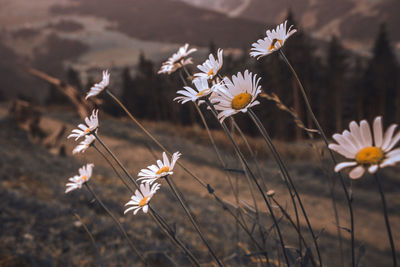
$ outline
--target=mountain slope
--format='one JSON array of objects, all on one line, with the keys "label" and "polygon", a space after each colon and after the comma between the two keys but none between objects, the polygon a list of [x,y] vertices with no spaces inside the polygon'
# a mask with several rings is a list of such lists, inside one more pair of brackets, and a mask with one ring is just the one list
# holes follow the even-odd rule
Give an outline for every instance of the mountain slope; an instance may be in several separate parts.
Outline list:
[{"label": "mountain slope", "polygon": [[51,10],[56,14],[78,14],[91,15],[105,18],[117,24],[116,29],[129,35],[139,39],[178,43],[190,42],[190,43],[201,46],[207,46],[212,41],[222,47],[249,47],[251,43],[264,32],[264,24],[246,19],[240,18],[232,18],[217,12],[196,8],[181,2],[168,0],[149,0],[145,1],[139,0],[118,0],[114,1],[102,0],[87,0],[85,1],[75,1],[73,5],[54,6]]}]

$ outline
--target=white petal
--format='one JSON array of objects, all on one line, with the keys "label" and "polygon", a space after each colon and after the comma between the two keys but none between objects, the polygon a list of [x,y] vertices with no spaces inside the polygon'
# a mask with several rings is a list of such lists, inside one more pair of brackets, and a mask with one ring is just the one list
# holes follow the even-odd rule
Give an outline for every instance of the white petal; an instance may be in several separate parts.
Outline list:
[{"label": "white petal", "polygon": [[392,138],[394,132],[397,127],[397,124],[392,124],[386,131],[383,138],[382,146],[382,150],[386,152]]},{"label": "white petal", "polygon": [[383,134],[382,127],[382,118],[383,117],[379,116],[377,117],[376,117],[373,123],[373,128],[374,136],[375,146],[377,147],[381,147],[382,143]]},{"label": "white petal", "polygon": [[369,173],[373,174],[374,173],[378,170],[378,165],[373,165],[368,168]]},{"label": "white petal", "polygon": [[389,144],[387,148],[386,147],[386,151],[388,151],[392,149],[400,140],[400,132],[398,132],[392,139]]},{"label": "white petal", "polygon": [[360,177],[364,174],[365,170],[364,167],[360,166],[358,166],[354,168],[349,174],[350,178],[355,179],[362,178]]},{"label": "white petal", "polygon": [[145,205],[143,208],[143,212],[146,213],[148,212],[148,205]]},{"label": "white petal", "polygon": [[344,168],[349,167],[351,167],[357,165],[357,162],[344,162],[337,164],[334,169],[335,172],[338,172]]},{"label": "white petal", "polygon": [[372,139],[370,127],[367,121],[363,120],[360,123],[361,135],[363,139],[363,144],[365,147],[370,146],[372,146]]},{"label": "white petal", "polygon": [[329,149],[333,150],[338,153],[347,158],[352,159],[355,157],[355,153],[352,153],[347,150],[342,146],[335,144],[329,144]]}]

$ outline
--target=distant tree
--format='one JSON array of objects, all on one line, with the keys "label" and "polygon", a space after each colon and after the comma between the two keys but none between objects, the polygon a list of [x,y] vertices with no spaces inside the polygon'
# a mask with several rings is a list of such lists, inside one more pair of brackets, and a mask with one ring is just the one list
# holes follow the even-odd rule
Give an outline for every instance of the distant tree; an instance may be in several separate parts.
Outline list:
[{"label": "distant tree", "polygon": [[338,129],[336,130],[342,129],[343,125],[343,120],[344,112],[343,114],[344,104],[344,96],[347,92],[347,84],[346,75],[348,67],[346,51],[344,49],[337,38],[333,36],[330,41],[328,53],[327,58],[327,75],[326,80],[328,92],[327,97],[330,101],[326,101],[328,108],[327,112],[324,117],[328,119],[327,122],[332,122],[332,124],[328,126],[328,131]]},{"label": "distant tree", "polygon": [[[278,51],[259,60],[259,64],[256,64],[257,72],[262,78],[262,86],[267,93],[276,93],[284,103],[286,105],[295,109],[299,117],[307,125],[310,121],[304,110],[304,102],[301,97],[297,83],[290,71],[281,58]],[[299,31],[286,41],[283,51],[295,69],[310,97],[315,109],[317,102],[315,98],[319,95],[315,90],[319,77],[315,74],[322,69],[319,63],[319,59],[314,56],[314,47],[310,37],[304,34],[294,20],[292,12],[289,10],[287,18],[288,22],[288,26],[293,25]],[[294,125],[293,119],[286,112],[278,112],[274,104],[267,102],[271,104],[267,107],[262,109],[262,116],[266,126],[270,128],[274,137],[285,140],[299,139],[303,137],[303,131]],[[272,112],[277,115],[271,116]]]},{"label": "distant tree", "polygon": [[375,42],[373,49],[373,55],[367,66],[364,79],[364,86],[366,93],[363,100],[363,104],[365,116],[370,120],[377,115],[385,115],[385,121],[394,121],[396,113],[396,105],[398,102],[399,95],[397,91],[399,87],[398,66],[395,55],[390,44],[385,24],[382,24]]},{"label": "distant tree", "polygon": [[[287,16],[288,26],[292,25],[297,31],[293,36],[288,39],[284,46],[283,50],[295,69],[305,89],[314,110],[318,111],[320,107],[318,107],[319,89],[315,85],[319,78],[316,74],[322,70],[320,65],[318,63],[318,59],[315,55],[315,46],[310,36],[306,35],[294,18],[294,15],[290,9]],[[304,102],[300,96],[299,88],[294,80],[292,75],[290,75],[291,87],[291,92],[287,92],[286,96],[293,95],[293,104],[300,118],[310,127],[312,126],[310,115],[305,111]],[[299,129],[296,129],[296,137],[300,139]]]}]

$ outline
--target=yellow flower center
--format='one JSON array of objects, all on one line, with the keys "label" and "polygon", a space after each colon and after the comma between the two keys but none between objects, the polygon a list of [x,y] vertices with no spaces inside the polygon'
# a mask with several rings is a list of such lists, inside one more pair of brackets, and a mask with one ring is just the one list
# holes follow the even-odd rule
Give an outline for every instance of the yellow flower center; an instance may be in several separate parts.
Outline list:
[{"label": "yellow flower center", "polygon": [[81,177],[81,180],[84,182],[86,182],[87,178],[87,176],[85,175]]},{"label": "yellow flower center", "polygon": [[161,168],[155,173],[158,175],[165,172],[169,172],[169,170],[170,170],[168,166],[165,166]]},{"label": "yellow flower center", "polygon": [[199,91],[199,94],[198,92],[196,96],[200,96],[199,97],[204,95],[209,89],[206,89]]},{"label": "yellow flower center", "polygon": [[86,134],[90,132],[90,128],[88,128],[84,130],[84,134],[85,132]]},{"label": "yellow flower center", "polygon": [[250,103],[252,99],[252,95],[248,93],[240,93],[233,98],[231,103],[231,107],[236,110],[240,110],[244,108]]},{"label": "yellow flower center", "polygon": [[211,68],[207,75],[210,76],[212,76],[214,74],[213,69],[214,68]]},{"label": "yellow flower center", "polygon": [[270,46],[269,45],[268,51],[270,51],[276,48],[275,46],[276,42],[279,42],[282,47],[282,40],[280,39],[273,39]]},{"label": "yellow flower center", "polygon": [[143,198],[142,198],[139,203],[138,205],[141,207],[145,206],[147,203],[147,201],[149,197],[147,196]]},{"label": "yellow flower center", "polygon": [[384,153],[380,148],[372,146],[371,147],[367,147],[362,149],[357,153],[355,158],[358,163],[361,164],[368,164],[370,165],[377,164],[382,160],[384,156]]}]

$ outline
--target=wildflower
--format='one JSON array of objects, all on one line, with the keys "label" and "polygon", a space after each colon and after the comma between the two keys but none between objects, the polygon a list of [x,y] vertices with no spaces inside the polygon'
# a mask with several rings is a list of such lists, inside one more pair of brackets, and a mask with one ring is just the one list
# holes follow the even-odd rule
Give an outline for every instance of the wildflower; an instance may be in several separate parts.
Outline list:
[{"label": "wildflower", "polygon": [[67,187],[65,193],[67,193],[76,189],[80,189],[84,183],[86,183],[91,178],[92,174],[92,170],[94,166],[94,164],[87,164],[86,166],[82,166],[79,170],[79,175],[75,175],[74,177],[69,178],[70,183],[67,183],[66,186]]},{"label": "wildflower", "polygon": [[128,208],[124,211],[124,215],[125,214],[130,211],[133,210],[133,214],[136,215],[139,210],[143,209],[144,214],[148,212],[148,204],[152,197],[160,187],[161,185],[157,183],[155,183],[150,187],[150,183],[144,183],[140,184],[140,191],[138,190],[135,191],[135,195],[132,196],[130,201],[125,204],[125,206],[129,205],[133,206]]},{"label": "wildflower", "polygon": [[218,49],[218,59],[217,61],[211,53],[208,59],[201,65],[198,65],[197,68],[202,72],[194,74],[195,77],[201,77],[209,79],[213,79],[215,75],[217,75],[218,72],[221,68],[223,64],[223,51],[222,49]]},{"label": "wildflower", "polygon": [[165,73],[170,74],[174,72],[178,69],[186,65],[191,64],[193,63],[191,58],[185,59],[185,57],[194,52],[198,50],[195,48],[193,48],[188,51],[187,49],[188,49],[189,44],[185,44],[184,46],[180,47],[178,51],[171,56],[167,61],[162,64],[161,68],[158,72],[158,74]]},{"label": "wildflower", "polygon": [[253,43],[251,49],[250,56],[254,57],[260,58],[268,55],[280,49],[284,44],[287,39],[297,31],[296,29],[292,29],[293,25],[292,24],[286,32],[287,21],[284,22],[271,31],[267,30],[265,39],[260,39],[255,43]]},{"label": "wildflower", "polygon": [[110,75],[108,72],[108,70],[104,70],[106,71],[103,71],[103,77],[101,82],[96,84],[90,88],[90,90],[85,98],[88,99],[89,97],[96,96],[102,92],[109,84],[109,81]]},{"label": "wildflower", "polygon": [[98,127],[98,110],[94,109],[90,118],[86,117],[85,120],[86,125],[84,124],[79,124],[78,127],[80,129],[76,129],[72,130],[72,134],[70,134],[67,138],[75,137],[75,140],[78,140],[79,138],[92,133],[96,131]]},{"label": "wildflower", "polygon": [[139,176],[138,180],[143,180],[143,182],[151,184],[158,179],[165,176],[174,174],[173,173],[173,169],[177,160],[178,160],[181,155],[179,152],[175,152],[172,156],[171,163],[169,161],[165,152],[163,152],[163,163],[161,160],[157,160],[157,165],[153,165],[149,166],[145,169],[143,169],[139,172],[138,176]]},{"label": "wildflower", "polygon": [[393,138],[393,134],[397,126],[396,124],[392,124],[383,135],[382,126],[382,117],[380,116],[375,118],[373,125],[373,139],[369,124],[366,120],[362,120],[359,126],[354,120],[349,124],[350,131],[346,130],[341,134],[334,134],[333,137],[338,144],[330,144],[329,148],[353,161],[341,162],[335,166],[335,172],[338,172],[344,168],[349,167],[354,167],[349,174],[350,178],[355,179],[359,178],[365,173],[366,168],[370,173],[374,173],[380,168],[394,165],[400,161],[400,148],[393,149],[400,139],[400,131]]},{"label": "wildflower", "polygon": [[81,141],[80,144],[75,147],[72,152],[73,154],[80,153],[81,153],[85,152],[88,147],[95,141],[95,136],[93,135],[86,135],[85,138],[85,140]]},{"label": "wildflower", "polygon": [[224,78],[221,85],[217,87],[210,99],[213,104],[215,104],[215,110],[221,111],[218,115],[218,119],[222,122],[226,118],[230,116],[239,112],[247,113],[247,109],[260,103],[255,99],[261,91],[261,87],[259,84],[260,78],[257,79],[257,77],[247,70],[243,74],[239,72],[236,77],[234,74],[232,77],[232,81],[228,78]]},{"label": "wildflower", "polygon": [[193,101],[194,102],[199,99],[204,97],[212,93],[216,85],[213,85],[210,89],[207,78],[195,78],[193,82],[195,86],[195,90],[191,87],[187,86],[184,87],[185,90],[180,90],[176,92],[182,96],[175,97],[173,101],[177,101],[183,104],[189,101]]}]

